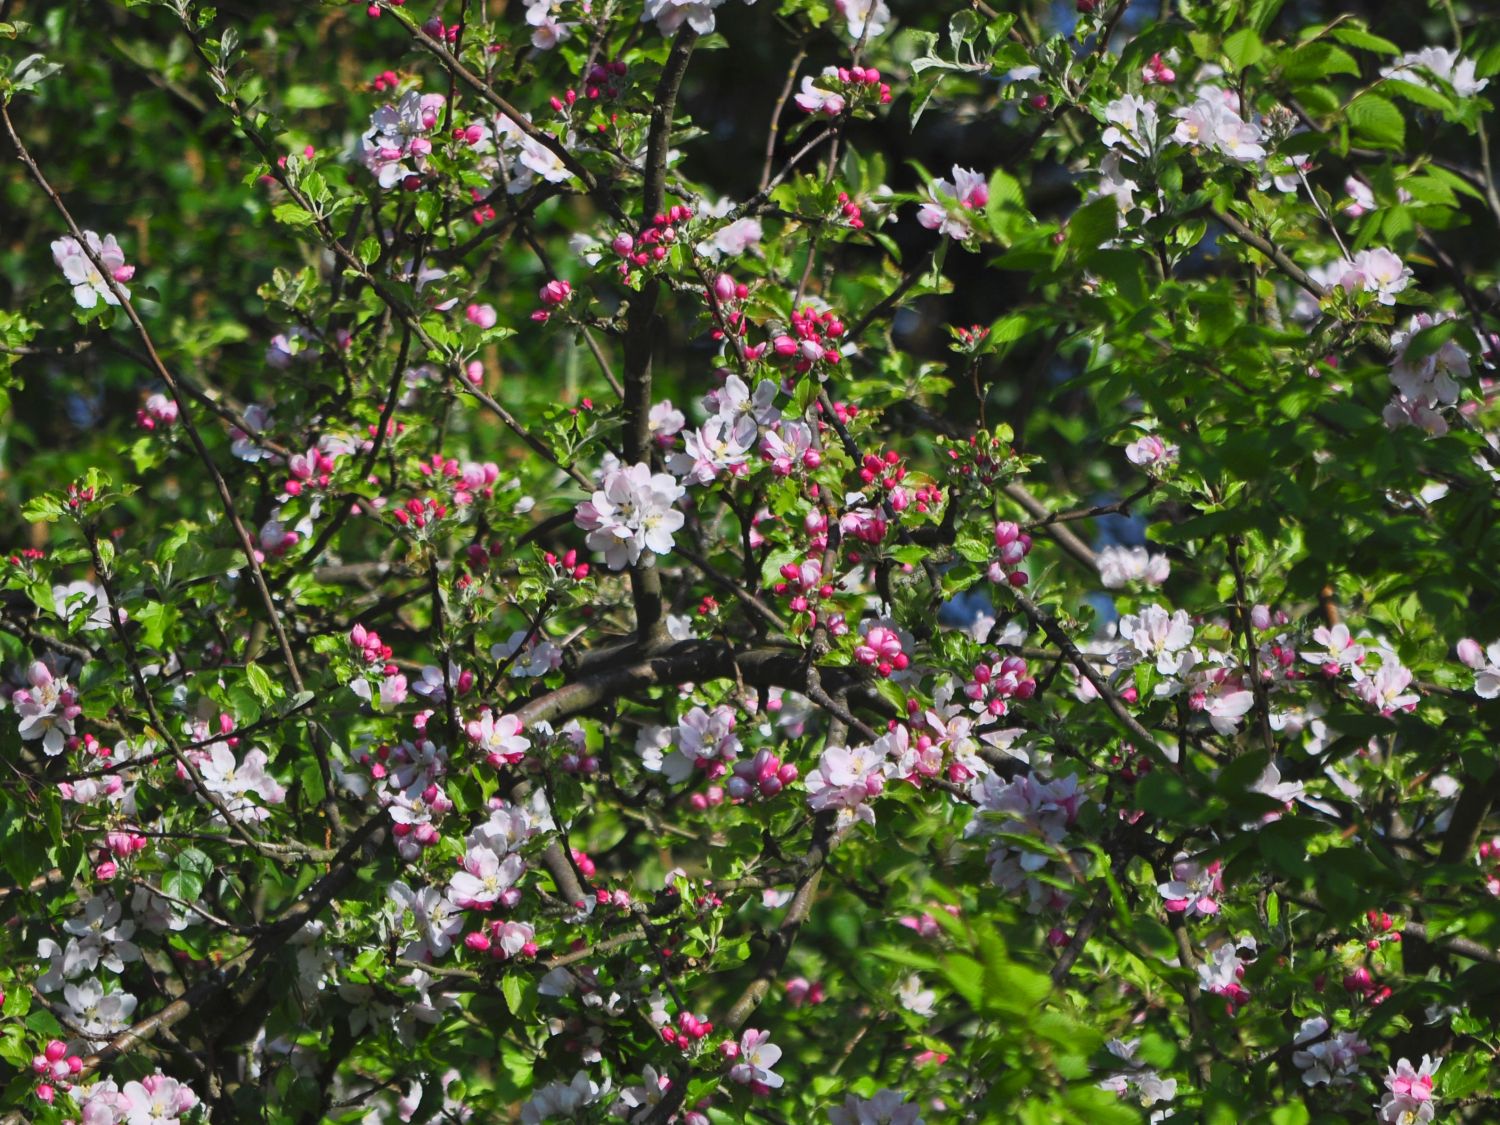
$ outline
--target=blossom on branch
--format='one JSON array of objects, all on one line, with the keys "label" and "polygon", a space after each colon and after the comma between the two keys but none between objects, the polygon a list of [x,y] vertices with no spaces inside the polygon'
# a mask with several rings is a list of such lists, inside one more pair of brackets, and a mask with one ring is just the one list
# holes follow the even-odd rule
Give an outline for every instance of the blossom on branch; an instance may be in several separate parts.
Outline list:
[{"label": "blossom on branch", "polygon": [[673,506],[687,490],[667,473],[652,473],[649,464],[641,464],[615,467],[606,473],[600,489],[576,508],[575,524],[589,533],[586,540],[591,549],[604,551],[607,566],[614,571],[637,565],[646,555],[648,564],[652,556],[670,553],[674,545],[673,535],[684,525],[685,516]]}]

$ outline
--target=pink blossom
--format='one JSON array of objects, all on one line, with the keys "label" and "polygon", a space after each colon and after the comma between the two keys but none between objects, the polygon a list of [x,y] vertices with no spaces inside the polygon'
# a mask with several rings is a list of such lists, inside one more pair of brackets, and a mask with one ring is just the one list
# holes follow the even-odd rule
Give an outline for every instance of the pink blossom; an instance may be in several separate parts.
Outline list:
[{"label": "pink blossom", "polygon": [[859,820],[874,824],[875,816],[869,802],[883,791],[890,766],[890,750],[894,736],[886,735],[868,745],[826,747],[816,768],[808,774],[805,782],[809,806],[816,811],[836,809],[841,827]]},{"label": "pink blossom", "polygon": [[846,35],[856,42],[869,40],[881,35],[892,17],[885,0],[834,0],[835,10],[846,19]]},{"label": "pink blossom", "polygon": [[471,845],[465,852],[462,862],[462,869],[451,877],[448,890],[449,897],[456,906],[466,909],[487,909],[499,902],[513,887],[525,870],[524,862],[519,854],[511,853],[501,857],[492,848],[481,845]]},{"label": "pink blossom", "polygon": [[1204,867],[1180,853],[1174,861],[1172,879],[1157,886],[1158,892],[1165,901],[1168,912],[1183,913],[1188,917],[1215,915],[1221,908],[1217,898],[1223,891],[1221,864],[1217,859]]},{"label": "pink blossom", "polygon": [[1162,675],[1174,675],[1184,668],[1184,658],[1191,659],[1187,650],[1193,640],[1194,630],[1186,611],[1179,610],[1169,616],[1165,609],[1157,605],[1148,605],[1137,614],[1126,614],[1119,621],[1119,634],[1131,644],[1127,651],[1134,660],[1151,661]]},{"label": "pink blossom", "polygon": [[1356,671],[1365,660],[1366,650],[1364,646],[1354,642],[1347,625],[1340,623],[1330,627],[1321,625],[1313,632],[1313,639],[1324,647],[1325,651],[1303,650],[1301,656],[1308,663],[1321,668],[1324,674],[1332,679],[1348,671]]},{"label": "pink blossom", "polygon": [[432,146],[430,135],[439,127],[446,100],[442,94],[424,94],[412,89],[404,95],[399,103],[383,105],[372,114],[370,127],[361,140],[361,153],[367,168],[376,176],[381,188],[390,189],[419,177],[425,171]]},{"label": "pink blossom", "polygon": [[521,720],[513,715],[504,714],[497,716],[487,708],[478,719],[467,722],[466,733],[477,749],[484,754],[488,763],[497,767],[518,762],[531,747],[531,741],[522,734],[523,728]]},{"label": "pink blossom", "polygon": [[1436,1115],[1433,1100],[1433,1077],[1440,1065],[1441,1060],[1433,1060],[1424,1054],[1420,1068],[1414,1068],[1408,1059],[1402,1058],[1387,1073],[1385,1080],[1387,1092],[1379,1106],[1379,1121],[1393,1125],[1415,1125],[1432,1121]]},{"label": "pink blossom", "polygon": [[829,1125],[923,1125],[920,1105],[906,1102],[904,1094],[888,1089],[881,1089],[868,1099],[849,1093],[841,1106],[830,1107],[827,1111]]},{"label": "pink blossom", "polygon": [[1424,312],[1414,316],[1406,329],[1391,333],[1391,347],[1395,354],[1389,378],[1403,399],[1423,403],[1429,407],[1452,406],[1458,402],[1461,389],[1460,380],[1466,380],[1471,376],[1470,357],[1453,339],[1447,340],[1434,352],[1419,359],[1408,359],[1408,350],[1413,339],[1419,332],[1456,318],[1450,313],[1429,314]]},{"label": "pink blossom", "polygon": [[1370,1046],[1355,1033],[1341,1031],[1329,1036],[1330,1024],[1326,1018],[1319,1016],[1304,1020],[1293,1040],[1294,1046],[1305,1045],[1292,1053],[1292,1061],[1302,1072],[1302,1082],[1308,1086],[1324,1085],[1341,1086],[1351,1084],[1358,1072],[1360,1059],[1370,1052]]},{"label": "pink blossom", "polygon": [[[846,104],[843,94],[817,85],[819,80],[811,76],[805,76],[802,80],[802,90],[794,97],[798,107],[809,113],[821,113],[830,117],[835,117],[842,113]],[[836,67],[829,66],[824,68],[820,76],[822,80],[838,79],[838,71]]]},{"label": "pink blossom", "polygon": [[[78,306],[85,309],[93,309],[102,297],[106,305],[117,306],[120,302],[112,285],[90,258],[83,245],[70,235],[51,243],[54,260],[73,289],[73,297]],[[126,266],[123,253],[113,233],[101,239],[94,231],[83,231],[84,243],[109,273],[126,299],[130,298],[130,291],[122,284],[133,276],[133,267]]]},{"label": "pink blossom", "polygon": [[1179,453],[1179,447],[1167,444],[1154,434],[1147,434],[1125,447],[1126,459],[1139,466],[1164,466],[1176,463]]},{"label": "pink blossom", "polygon": [[1363,702],[1378,709],[1381,715],[1388,716],[1397,710],[1414,711],[1421,698],[1417,693],[1406,690],[1413,680],[1412,672],[1403,666],[1394,656],[1388,654],[1383,660],[1380,668],[1372,675],[1359,680],[1355,685],[1355,692]]},{"label": "pink blossom", "polygon": [[1336,283],[1348,293],[1373,292],[1379,304],[1389,306],[1396,304],[1396,295],[1406,289],[1414,273],[1389,249],[1377,248],[1357,252],[1352,259],[1341,263],[1343,271]]},{"label": "pink blossom", "polygon": [[493,328],[497,321],[497,313],[493,306],[486,304],[475,304],[468,305],[465,311],[466,318],[473,324],[485,330]]},{"label": "pink blossom", "polygon": [[862,641],[855,646],[854,655],[856,662],[865,665],[878,665],[878,671],[883,676],[889,676],[893,670],[903,670],[909,665],[909,658],[902,650],[901,638],[893,630],[876,624],[867,630]]},{"label": "pink blossom", "polygon": [[1265,138],[1259,126],[1240,117],[1237,95],[1216,87],[1207,86],[1199,89],[1195,102],[1172,113],[1179,121],[1172,137],[1180,144],[1209,149],[1240,163],[1264,160],[1267,151],[1260,142]]},{"label": "pink blossom", "polygon": [[1381,68],[1382,77],[1393,78],[1430,89],[1434,88],[1433,78],[1452,87],[1453,91],[1461,98],[1473,97],[1488,85],[1488,79],[1476,79],[1476,64],[1474,60],[1462,58],[1456,50],[1439,47],[1425,47],[1420,50],[1403,54],[1390,66]]},{"label": "pink blossom", "polygon": [[1474,690],[1482,699],[1493,699],[1500,695],[1500,640],[1493,642],[1486,648],[1482,648],[1476,640],[1465,638],[1458,643],[1457,650],[1460,661],[1475,672]]},{"label": "pink blossom", "polygon": [[126,1125],[176,1125],[180,1117],[186,1114],[198,1104],[199,1099],[188,1086],[158,1071],[138,1082],[133,1081],[126,1084],[120,1092],[126,1104]]},{"label": "pink blossom", "polygon": [[932,201],[922,205],[917,221],[926,228],[957,240],[967,240],[974,232],[965,212],[984,209],[988,201],[988,183],[984,176],[978,172],[955,165],[952,169],[953,181],[938,179],[929,186],[929,194]]},{"label": "pink blossom", "polygon": [[736,1064],[730,1068],[729,1076],[732,1081],[745,1085],[760,1086],[767,1090],[780,1087],[783,1083],[783,1078],[772,1070],[782,1055],[782,1049],[770,1042],[770,1032],[756,1029],[746,1029],[739,1040]]},{"label": "pink blossom", "polygon": [[26,669],[28,687],[14,692],[12,703],[20,720],[18,732],[23,741],[41,739],[44,754],[55,757],[64,751],[66,739],[74,735],[74,721],[81,713],[76,693],[66,678],[54,676],[46,664],[36,660]]},{"label": "pink blossom", "polygon": [[1170,576],[1171,564],[1165,555],[1148,553],[1147,549],[1139,546],[1129,548],[1117,546],[1109,546],[1101,549],[1096,556],[1101,584],[1107,589],[1119,589],[1135,581],[1150,586],[1161,585]]}]

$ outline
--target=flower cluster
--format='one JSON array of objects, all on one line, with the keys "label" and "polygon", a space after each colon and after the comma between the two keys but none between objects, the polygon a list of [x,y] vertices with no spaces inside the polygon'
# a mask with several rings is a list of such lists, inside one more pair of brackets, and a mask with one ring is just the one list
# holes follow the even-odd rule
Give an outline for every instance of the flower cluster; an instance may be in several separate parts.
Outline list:
[{"label": "flower cluster", "polygon": [[439,127],[447,99],[441,94],[424,94],[411,89],[397,103],[383,105],[371,116],[369,128],[361,138],[361,157],[381,187],[388,190],[400,185],[410,190],[419,186],[433,147],[431,137]]},{"label": "flower cluster", "polygon": [[[1028,912],[1062,911],[1072,899],[1054,884],[1062,877],[1048,871],[1055,863],[1065,871],[1077,867],[1065,843],[1083,800],[1076,775],[1049,781],[1031,773],[1006,781],[997,774],[989,774],[976,781],[971,792],[977,811],[964,832],[969,837],[1003,834],[1007,839],[996,840],[989,849],[990,874],[997,886],[1010,893],[1026,889]],[[1017,837],[1027,838],[1024,845],[1013,841]]]},{"label": "flower cluster", "polygon": [[1407,328],[1392,333],[1391,344],[1395,355],[1388,375],[1397,392],[1385,409],[1383,417],[1392,429],[1412,424],[1435,436],[1442,436],[1449,427],[1442,410],[1457,405],[1462,385],[1460,380],[1466,380],[1471,376],[1470,356],[1454,339],[1444,339],[1437,349],[1419,357],[1413,355],[1412,341],[1420,333],[1456,319],[1450,314],[1419,313],[1412,318]]},{"label": "flower cluster", "polygon": [[815,811],[836,810],[837,822],[841,828],[858,821],[873,824],[876,816],[870,802],[882,793],[894,766],[891,755],[898,736],[888,733],[870,744],[852,746],[828,746],[822,752],[817,767],[807,775],[805,783],[809,806]]},{"label": "flower cluster", "polygon": [[639,564],[643,558],[670,553],[674,545],[673,535],[684,525],[685,516],[673,506],[687,490],[667,473],[652,473],[649,464],[642,463],[631,466],[617,466],[606,471],[601,488],[593,493],[592,498],[578,505],[575,516],[576,525],[588,532],[587,543],[591,549],[604,552],[606,565],[614,571]]},{"label": "flower cluster", "polygon": [[807,76],[803,77],[801,92],[795,96],[796,105],[806,112],[836,117],[844,113],[847,107],[858,107],[869,100],[884,105],[891,101],[890,85],[882,82],[880,72],[873,68],[856,67],[825,67],[818,78]]},{"label": "flower cluster", "polygon": [[1329,1020],[1318,1015],[1304,1020],[1293,1040],[1298,1049],[1293,1052],[1292,1061],[1302,1072],[1302,1081],[1307,1085],[1343,1086],[1352,1083],[1358,1072],[1361,1058],[1370,1052],[1370,1046],[1355,1033],[1346,1031],[1332,1032]]},{"label": "flower cluster", "polygon": [[733,707],[721,704],[711,710],[695,707],[688,711],[673,728],[646,728],[637,744],[645,768],[653,772],[660,772],[671,784],[679,784],[701,771],[710,781],[720,779],[735,762],[742,745],[736,734],[737,719]]},{"label": "flower cluster", "polygon": [[1433,1096],[1433,1077],[1442,1062],[1424,1055],[1420,1067],[1414,1068],[1408,1059],[1402,1057],[1385,1077],[1386,1094],[1378,1106],[1378,1120],[1389,1125],[1424,1125],[1435,1120],[1436,1108]]}]

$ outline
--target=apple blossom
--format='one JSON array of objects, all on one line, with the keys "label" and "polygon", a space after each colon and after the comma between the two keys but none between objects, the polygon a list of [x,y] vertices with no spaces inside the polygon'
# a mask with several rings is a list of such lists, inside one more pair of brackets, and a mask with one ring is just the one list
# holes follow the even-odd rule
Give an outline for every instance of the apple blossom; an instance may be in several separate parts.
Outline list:
[{"label": "apple blossom", "polygon": [[1008,781],[993,772],[977,780],[971,790],[977,813],[964,830],[967,837],[983,837],[1002,833],[1010,837],[1028,837],[1031,842],[1025,845],[998,838],[988,852],[991,878],[1001,889],[1012,893],[1024,887],[1027,892],[1027,910],[1032,913],[1066,907],[1069,898],[1054,885],[1055,877],[1044,884],[1040,877],[1055,858],[1071,864],[1064,842],[1083,802],[1076,775],[1049,781],[1030,773]]},{"label": "apple blossom", "polygon": [[687,490],[665,473],[652,474],[649,464],[641,464],[616,468],[606,473],[602,487],[576,508],[575,523],[588,533],[588,544],[591,549],[604,551],[608,568],[618,570],[639,564],[642,557],[667,554],[673,549],[673,534],[683,526],[686,517],[672,506]]},{"label": "apple blossom", "polygon": [[[1321,1121],[1375,1100],[1385,1121],[1482,1114],[1493,1021],[1482,1003],[1484,918],[1500,891],[1500,835],[1483,799],[1490,698],[1500,698],[1500,642],[1488,646],[1500,445],[1491,177],[1465,143],[1489,133],[1487,28],[1462,19],[1450,48],[1423,44],[1424,22],[1310,0],[1259,22],[1211,5],[1077,1],[1056,27],[978,8],[856,0],[741,8],[724,0],[542,0],[435,8],[365,0],[373,26],[322,25],[270,0],[262,13],[167,4],[141,58],[111,48],[109,20],[52,22],[3,79],[22,176],[6,197],[18,232],[75,230],[66,212],[127,231],[163,272],[115,318],[133,271],[115,238],[9,239],[0,334],[18,419],[4,451],[11,545],[0,555],[0,708],[13,710],[1,797],[5,1089],[0,1112],[87,1125],[192,1125],[210,1110],[270,1119],[780,1121],[897,1125],[961,1118],[1173,1120],[1230,1107]],[[902,106],[902,129],[866,128],[884,104]]]},{"label": "apple blossom", "polygon": [[175,1125],[198,1104],[199,1098],[190,1087],[174,1078],[168,1077],[159,1070],[139,1081],[128,1082],[121,1090],[126,1116],[126,1125]]},{"label": "apple blossom", "polygon": [[923,204],[918,215],[918,221],[923,227],[959,241],[971,238],[974,229],[962,212],[983,209],[988,201],[988,182],[980,173],[955,165],[951,173],[954,180],[936,179],[928,189],[931,202]]},{"label": "apple blossom", "polygon": [[1163,676],[1175,675],[1191,666],[1190,646],[1194,636],[1194,630],[1187,613],[1181,609],[1170,614],[1160,606],[1150,605],[1143,608],[1139,614],[1127,614],[1120,619],[1119,633],[1131,646],[1121,650],[1118,658],[1126,662],[1150,661]]},{"label": "apple blossom", "polygon": [[1265,137],[1259,126],[1240,117],[1237,97],[1228,91],[1209,86],[1200,88],[1193,103],[1173,111],[1172,116],[1179,120],[1172,137],[1180,144],[1209,149],[1237,162],[1246,163],[1265,159],[1267,149],[1260,143]]},{"label": "apple blossom", "polygon": [[1408,362],[1407,352],[1412,340],[1420,332],[1456,318],[1449,314],[1419,313],[1412,318],[1407,329],[1391,333],[1391,347],[1395,354],[1389,378],[1404,400],[1424,403],[1431,407],[1451,406],[1457,403],[1461,388],[1460,380],[1467,380],[1471,374],[1469,355],[1453,339],[1445,340],[1433,353]]},{"label": "apple blossom", "polygon": [[1161,585],[1170,574],[1171,567],[1170,562],[1165,555],[1152,555],[1143,547],[1131,547],[1108,546],[1098,552],[1097,559],[1101,584],[1108,589],[1120,589],[1133,582],[1139,582],[1149,586]]},{"label": "apple blossom", "polygon": [[1165,466],[1175,464],[1179,455],[1179,447],[1165,442],[1153,434],[1147,434],[1126,446],[1125,451],[1127,459],[1133,464],[1141,466]]},{"label": "apple blossom", "polygon": [[745,1030],[741,1036],[735,1064],[730,1068],[729,1075],[732,1081],[764,1090],[775,1089],[783,1084],[784,1079],[772,1069],[780,1059],[783,1053],[781,1048],[770,1042],[770,1032],[751,1028]]},{"label": "apple blossom", "polygon": [[74,721],[82,712],[75,692],[66,678],[56,676],[43,661],[33,661],[26,670],[27,688],[16,691],[11,701],[20,719],[18,732],[22,740],[41,740],[43,752],[49,756],[61,755],[66,739],[75,733]]},{"label": "apple blossom", "polygon": [[832,1107],[827,1110],[829,1125],[923,1125],[920,1105],[907,1102],[905,1094],[887,1089],[880,1089],[867,1099],[854,1094],[848,1094],[842,1105]]},{"label": "apple blossom", "polygon": [[1101,142],[1110,148],[1120,150],[1132,157],[1150,157],[1157,147],[1158,109],[1156,103],[1136,95],[1128,94],[1103,106],[1104,119],[1109,125],[1101,134]]},{"label": "apple blossom", "polygon": [[1330,1021],[1323,1017],[1317,1016],[1304,1019],[1292,1043],[1300,1048],[1292,1053],[1292,1061],[1302,1072],[1302,1081],[1310,1087],[1318,1085],[1341,1086],[1351,1084],[1358,1072],[1360,1059],[1371,1051],[1369,1045],[1355,1033],[1344,1031],[1330,1034]]},{"label": "apple blossom", "polygon": [[1396,304],[1396,295],[1405,290],[1414,274],[1390,249],[1378,248],[1359,251],[1353,258],[1342,263],[1343,274],[1337,279],[1337,284],[1349,293],[1372,292],[1379,304],[1389,306]]},{"label": "apple blossom", "polygon": [[1402,1057],[1385,1077],[1386,1094],[1378,1106],[1378,1120],[1393,1125],[1417,1125],[1435,1120],[1436,1109],[1433,1098],[1433,1077],[1441,1064],[1441,1060],[1434,1060],[1424,1054],[1420,1067],[1414,1068],[1408,1059]]},{"label": "apple blossom", "polygon": [[[798,107],[809,113],[821,113],[834,118],[842,113],[846,104],[843,94],[818,86],[819,79],[811,76],[803,76],[801,92],[794,99]],[[826,83],[829,78],[837,80],[839,71],[834,67],[824,67],[820,77]]]},{"label": "apple blossom", "polygon": [[[73,297],[78,306],[85,309],[93,309],[102,297],[106,305],[118,306],[120,301],[115,288],[128,300],[131,291],[122,284],[133,277],[134,268],[125,264],[124,255],[113,233],[105,235],[102,240],[95,232],[85,230],[82,244],[73,236],[65,236],[50,244],[54,260],[73,289]],[[108,280],[88,255],[90,251],[109,274]]]},{"label": "apple blossom", "polygon": [[1393,655],[1388,654],[1377,670],[1356,682],[1355,693],[1367,704],[1378,709],[1383,716],[1388,716],[1398,710],[1413,711],[1420,700],[1418,693],[1406,691],[1413,679],[1411,671],[1400,663]]},{"label": "apple blossom", "polygon": [[1475,96],[1488,85],[1488,79],[1476,80],[1476,63],[1459,55],[1457,51],[1439,47],[1426,47],[1418,51],[1403,53],[1392,65],[1380,68],[1381,77],[1400,79],[1415,85],[1432,88],[1432,77],[1452,87],[1455,93],[1464,98]]},{"label": "apple blossom", "polygon": [[815,812],[834,808],[841,828],[858,820],[873,824],[876,816],[869,803],[883,791],[890,768],[891,736],[886,735],[872,744],[855,746],[831,746],[824,750],[815,769],[807,775],[805,782],[809,805]]},{"label": "apple blossom", "polygon": [[1457,650],[1460,661],[1475,672],[1474,690],[1481,698],[1490,699],[1500,696],[1500,641],[1493,642],[1483,649],[1477,641],[1466,638],[1458,643]]},{"label": "apple blossom", "polygon": [[1180,852],[1173,862],[1172,879],[1158,885],[1157,891],[1165,901],[1166,910],[1173,913],[1183,913],[1187,918],[1217,915],[1221,909],[1219,898],[1224,891],[1220,862],[1215,860],[1204,867]]},{"label": "apple blossom", "polygon": [[425,171],[428,156],[432,150],[431,134],[438,128],[447,99],[441,94],[422,94],[416,90],[409,90],[398,103],[381,106],[371,117],[369,130],[361,137],[361,154],[366,166],[376,177],[381,188],[388,190]]},{"label": "apple blossom", "polygon": [[864,42],[882,35],[891,18],[891,13],[884,0],[834,0],[835,10],[846,19],[845,31],[848,37],[857,42]]},{"label": "apple blossom", "polygon": [[1358,674],[1367,652],[1365,645],[1355,643],[1347,625],[1340,623],[1331,627],[1320,626],[1314,630],[1313,639],[1324,647],[1325,651],[1309,650],[1305,649],[1299,654],[1303,660],[1319,668],[1329,677],[1336,677],[1348,672]]},{"label": "apple blossom", "polygon": [[586,1071],[579,1070],[570,1083],[555,1083],[542,1087],[521,1107],[520,1118],[521,1125],[536,1125],[559,1118],[576,1118],[580,1111],[601,1101],[609,1091],[610,1085],[607,1079],[602,1083],[594,1081]]}]

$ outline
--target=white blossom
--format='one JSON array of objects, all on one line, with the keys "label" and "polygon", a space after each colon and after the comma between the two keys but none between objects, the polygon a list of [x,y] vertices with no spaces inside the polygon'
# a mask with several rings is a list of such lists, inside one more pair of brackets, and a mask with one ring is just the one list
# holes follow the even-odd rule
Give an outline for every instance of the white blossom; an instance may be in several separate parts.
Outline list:
[{"label": "white blossom", "polygon": [[127,300],[131,292],[122,284],[133,275],[133,267],[126,266],[123,252],[113,234],[107,234],[102,240],[94,231],[83,231],[84,245],[71,236],[66,236],[51,243],[54,260],[73,289],[73,297],[78,306],[88,310],[94,308],[102,297],[106,305],[116,306],[120,304],[114,288],[90,258],[84,248],[85,243],[113,278]]},{"label": "white blossom", "polygon": [[1489,84],[1487,79],[1475,80],[1476,65],[1474,60],[1461,57],[1457,51],[1438,47],[1428,47],[1418,51],[1403,54],[1391,65],[1380,70],[1382,77],[1393,78],[1430,89],[1434,88],[1432,76],[1450,85],[1459,97],[1471,97],[1483,90]]},{"label": "white blossom", "polygon": [[590,548],[604,552],[607,566],[615,571],[639,563],[644,553],[659,555],[669,553],[674,547],[673,535],[685,522],[685,516],[672,505],[685,494],[685,488],[665,472],[653,474],[647,463],[612,469],[604,477],[603,486],[577,508],[574,522],[588,533],[587,542]]}]

